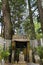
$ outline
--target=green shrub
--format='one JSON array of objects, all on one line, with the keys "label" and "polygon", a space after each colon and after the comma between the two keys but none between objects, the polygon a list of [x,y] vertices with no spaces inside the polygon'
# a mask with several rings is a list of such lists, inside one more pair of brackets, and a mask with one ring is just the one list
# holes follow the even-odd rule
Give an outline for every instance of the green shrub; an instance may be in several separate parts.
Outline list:
[{"label": "green shrub", "polygon": [[3,50],[3,48],[0,44],[0,60],[4,58],[5,59],[10,55],[9,50]]},{"label": "green shrub", "polygon": [[41,59],[43,59],[43,46],[38,46],[36,49],[37,52]]}]

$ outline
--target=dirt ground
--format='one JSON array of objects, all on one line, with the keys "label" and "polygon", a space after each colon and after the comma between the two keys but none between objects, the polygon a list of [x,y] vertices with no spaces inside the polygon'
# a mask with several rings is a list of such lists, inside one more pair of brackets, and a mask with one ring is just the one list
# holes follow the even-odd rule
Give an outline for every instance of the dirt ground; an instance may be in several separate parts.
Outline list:
[{"label": "dirt ground", "polygon": [[5,62],[5,65],[38,65],[40,64],[30,63],[18,63],[14,64],[8,63],[6,64]]}]

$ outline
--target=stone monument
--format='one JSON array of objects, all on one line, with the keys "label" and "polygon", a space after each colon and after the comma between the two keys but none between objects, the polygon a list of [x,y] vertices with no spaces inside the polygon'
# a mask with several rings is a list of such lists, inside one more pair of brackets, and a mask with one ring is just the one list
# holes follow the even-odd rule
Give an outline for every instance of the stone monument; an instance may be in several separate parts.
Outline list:
[{"label": "stone monument", "polygon": [[35,63],[40,63],[40,59],[39,55],[34,55]]}]

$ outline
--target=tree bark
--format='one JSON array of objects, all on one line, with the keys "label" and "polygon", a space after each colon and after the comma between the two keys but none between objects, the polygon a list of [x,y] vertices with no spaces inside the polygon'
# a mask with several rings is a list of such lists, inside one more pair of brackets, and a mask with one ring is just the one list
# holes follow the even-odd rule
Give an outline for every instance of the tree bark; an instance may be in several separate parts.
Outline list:
[{"label": "tree bark", "polygon": [[[12,33],[11,23],[10,10],[8,0],[2,0],[2,5],[3,15],[4,27],[4,38],[10,41],[11,41],[12,36],[11,31]],[[10,53],[9,58],[9,62],[11,62],[12,49],[12,47],[9,51]],[[9,41],[8,43],[11,44]],[[7,44],[7,42],[5,43]]]},{"label": "tree bark", "polygon": [[10,10],[8,0],[2,0],[2,7],[3,15],[4,27],[4,35],[5,39],[11,39],[11,21],[10,14]]},{"label": "tree bark", "polygon": [[28,0],[29,8],[29,16],[30,20],[31,32],[31,39],[35,39],[36,38],[35,29],[33,21],[32,14],[30,2],[30,0]]},{"label": "tree bark", "polygon": [[43,9],[41,5],[42,5],[41,2],[41,0],[37,0],[38,9],[40,18],[41,27],[42,31],[42,35],[43,33]]}]

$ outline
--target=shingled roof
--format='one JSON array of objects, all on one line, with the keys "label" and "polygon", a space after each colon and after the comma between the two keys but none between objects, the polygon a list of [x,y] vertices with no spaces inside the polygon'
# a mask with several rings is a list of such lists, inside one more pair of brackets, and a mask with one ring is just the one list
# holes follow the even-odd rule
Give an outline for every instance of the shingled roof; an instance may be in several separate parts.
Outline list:
[{"label": "shingled roof", "polygon": [[25,42],[29,41],[29,38],[25,35],[13,35],[12,40],[13,41],[18,41]]}]

